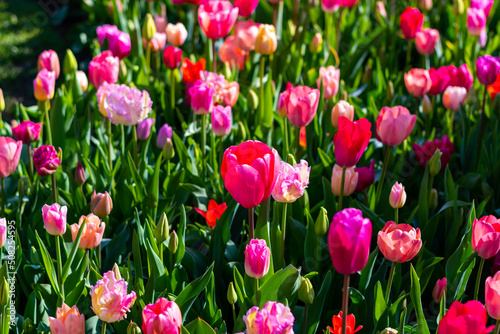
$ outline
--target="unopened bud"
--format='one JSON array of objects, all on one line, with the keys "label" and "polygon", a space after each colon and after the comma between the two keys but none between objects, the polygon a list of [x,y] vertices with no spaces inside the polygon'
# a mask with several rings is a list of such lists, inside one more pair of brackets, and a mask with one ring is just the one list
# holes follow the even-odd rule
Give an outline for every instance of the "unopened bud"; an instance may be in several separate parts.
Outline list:
[{"label": "unopened bud", "polygon": [[126,81],[127,75],[128,73],[126,65],[124,61],[122,60],[120,60],[119,67],[119,79],[122,81]]},{"label": "unopened bud", "polygon": [[84,184],[86,180],[86,176],[84,167],[82,165],[79,161],[75,170],[75,182],[80,186]]},{"label": "unopened bud", "polygon": [[175,230],[169,235],[168,249],[171,254],[175,254],[178,248],[179,241]]},{"label": "unopened bud", "polygon": [[0,285],[0,304],[3,308],[4,307],[8,304],[9,296],[9,285],[4,276],[1,284]]},{"label": "unopened bud", "polygon": [[255,110],[258,108],[259,104],[259,98],[257,94],[251,89],[250,89],[247,96],[247,100],[248,108],[251,110]]},{"label": "unopened bud", "polygon": [[386,92],[386,96],[387,100],[392,101],[394,96],[394,86],[392,81],[390,81],[389,80],[388,85]]},{"label": "unopened bud", "polygon": [[103,218],[109,215],[113,207],[113,203],[111,198],[108,192],[102,193],[96,193],[94,190],[91,200],[90,206],[92,213],[99,217]]},{"label": "unopened bud", "polygon": [[233,305],[237,302],[238,298],[235,290],[233,282],[230,282],[227,292],[227,299],[230,304]]},{"label": "unopened bud", "polygon": [[73,53],[70,49],[67,49],[66,52],[63,63],[63,69],[64,75],[72,75],[76,72],[78,68],[78,64],[76,58]]},{"label": "unopened bud", "polygon": [[141,330],[137,324],[132,321],[131,321],[127,328],[127,334],[138,334],[142,333]]},{"label": "unopened bud", "polygon": [[148,13],[144,24],[142,28],[142,37],[149,41],[153,38],[156,33],[156,26],[153,18],[151,14]]},{"label": "unopened bud", "polygon": [[4,111],[5,109],[5,101],[3,93],[3,91],[0,87],[0,113]]},{"label": "unopened bud", "polygon": [[431,210],[435,210],[438,206],[438,196],[437,191],[434,187],[430,192],[429,207]]},{"label": "unopened bud", "polygon": [[429,99],[428,95],[424,95],[423,99],[422,100],[422,110],[423,114],[428,115],[430,115],[432,112],[432,104],[430,98]]},{"label": "unopened bud", "polygon": [[112,269],[112,270],[114,273],[117,281],[118,280],[122,279],[122,277],[120,273],[118,265],[115,263]]},{"label": "unopened bud", "polygon": [[379,334],[398,334],[398,331],[396,329],[390,328],[389,327],[385,329]]},{"label": "unopened bud", "polygon": [[315,231],[318,236],[321,237],[327,233],[328,231],[329,225],[329,221],[327,213],[327,210],[323,207],[321,207],[320,212],[316,220],[315,225]]},{"label": "unopened bud", "polygon": [[437,148],[434,154],[428,162],[429,168],[429,172],[431,176],[435,176],[440,172],[441,168],[441,160],[442,152],[438,149]]},{"label": "unopened bud", "polygon": [[169,225],[167,217],[165,213],[164,211],[157,226],[155,230],[155,237],[157,241],[157,242],[162,243],[166,240],[168,239],[169,233]]},{"label": "unopened bud", "polygon": [[162,154],[164,158],[164,159],[168,160],[172,159],[175,155],[175,152],[172,140],[169,138],[167,138],[162,150]]},{"label": "unopened bud", "polygon": [[307,304],[312,304],[314,300],[315,296],[315,292],[313,287],[312,284],[308,278],[302,278],[301,284],[299,288],[298,295],[299,300],[300,300]]},{"label": "unopened bud", "polygon": [[321,33],[316,33],[313,38],[310,45],[309,46],[309,51],[314,54],[321,52],[321,51],[323,48],[323,39]]}]

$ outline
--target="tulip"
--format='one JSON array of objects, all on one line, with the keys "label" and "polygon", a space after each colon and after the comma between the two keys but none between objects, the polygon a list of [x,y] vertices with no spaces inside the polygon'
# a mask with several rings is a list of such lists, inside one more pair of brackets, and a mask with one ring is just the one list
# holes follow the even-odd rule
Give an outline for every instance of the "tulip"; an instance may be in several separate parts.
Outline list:
[{"label": "tulip", "polygon": [[167,37],[165,33],[158,33],[158,32],[153,35],[153,38],[148,41],[144,38],[143,39],[143,45],[145,49],[149,43],[150,51],[157,52],[163,50],[165,47]]},{"label": "tulip", "polygon": [[417,32],[420,31],[423,25],[424,17],[421,13],[417,8],[408,7],[402,12],[400,19],[400,27],[404,35],[405,39],[410,40],[415,38]]},{"label": "tulip", "polygon": [[409,93],[416,97],[422,97],[429,92],[432,86],[432,82],[428,71],[424,69],[420,69],[414,68],[409,71],[409,72],[404,74],[404,79],[406,87]]},{"label": "tulip", "polygon": [[93,286],[90,294],[92,302],[92,308],[95,314],[104,322],[111,323],[120,321],[126,317],[126,313],[129,312],[136,299],[136,294],[133,290],[129,295],[127,292],[128,283],[123,279],[117,280],[113,271],[109,271],[104,274],[102,279],[97,281],[95,286]]},{"label": "tulip", "polygon": [[116,26],[104,25],[97,28],[97,34],[101,47],[105,39],[108,39],[109,44],[109,48],[112,54],[120,59],[126,58],[130,54],[131,48],[131,41],[130,36],[128,33],[120,31]]},{"label": "tulip", "polygon": [[270,148],[265,144],[258,141],[247,141],[237,146],[231,146],[225,151],[221,168],[221,173],[226,188],[236,201],[244,207],[248,209],[253,208],[268,198],[275,187],[279,157],[275,150]]},{"label": "tulip", "polygon": [[86,180],[86,175],[85,170],[81,163],[82,162],[78,162],[77,166],[75,170],[75,182],[80,186],[84,184]]},{"label": "tulip", "polygon": [[59,204],[55,203],[50,206],[44,205],[42,209],[42,215],[45,227],[47,231],[50,235],[63,235],[66,231],[66,225],[67,207],[65,206],[61,207]]},{"label": "tulip", "polygon": [[109,84],[113,84],[117,82],[118,78],[119,70],[119,57],[114,57],[111,51],[104,51],[99,55],[93,58],[89,65],[89,79],[92,84],[97,88],[105,82]]},{"label": "tulip", "polygon": [[441,150],[442,155],[440,160],[441,162],[441,167],[440,172],[444,171],[451,157],[451,155],[454,151],[453,143],[449,139],[449,137],[445,135],[442,139],[436,139],[432,141],[427,142],[422,146],[415,143],[412,146],[415,154],[421,166],[425,168],[428,162],[434,154],[437,149]]},{"label": "tulip", "polygon": [[212,229],[215,228],[217,220],[219,220],[222,215],[227,208],[227,207],[226,203],[217,204],[215,200],[211,199],[209,202],[207,211],[204,211],[198,208],[194,208],[196,212],[197,212],[205,218],[208,226]]},{"label": "tulip", "polygon": [[380,1],[377,1],[376,4],[375,9],[378,14],[383,18],[387,18],[387,13],[385,7],[384,2]]},{"label": "tulip", "polygon": [[346,8],[351,8],[355,6],[358,1],[359,0],[340,0],[340,6]]},{"label": "tulip", "polygon": [[0,248],[1,248],[5,245],[7,237],[7,223],[5,218],[0,218]]},{"label": "tulip", "polygon": [[347,101],[341,100],[334,106],[332,110],[331,121],[332,121],[332,125],[336,128],[338,128],[338,123],[339,117],[345,117],[350,120],[348,121],[353,121],[354,117],[354,108]]},{"label": "tulip", "polygon": [[54,95],[55,87],[55,78],[56,80],[55,72],[49,71],[46,69],[42,69],[37,75],[36,79],[33,82],[34,92],[35,98],[39,101],[47,101],[52,99]]},{"label": "tulip", "polygon": [[486,308],[488,312],[489,316],[496,320],[500,320],[500,272],[498,272],[492,277],[487,277],[485,285],[485,298]]},{"label": "tulip", "polygon": [[[328,327],[330,333],[333,334],[342,334],[343,313],[341,310],[338,315],[334,315],[332,318],[332,326],[334,327]],[[364,327],[359,325],[356,329],[355,318],[354,314],[349,314],[346,318],[346,325],[347,333],[353,334],[359,331]]]},{"label": "tulip", "polygon": [[174,5],[190,4],[195,5],[199,5],[206,1],[207,0],[171,0]]},{"label": "tulip", "polygon": [[264,24],[260,24],[258,33],[256,37],[255,44],[255,51],[262,55],[269,55],[275,52],[277,48],[277,37],[275,27],[272,25]]},{"label": "tulip", "polygon": [[274,188],[272,192],[272,195],[275,201],[283,203],[294,203],[298,198],[302,197],[309,182],[309,178],[310,168],[305,160],[301,160],[300,163],[293,166],[283,161],[279,161],[277,180]]},{"label": "tulip", "polygon": [[[155,15],[154,20],[156,31],[161,33],[165,33],[167,28],[167,19],[165,16],[159,15]],[[168,32],[167,34],[167,39],[168,37]],[[187,37],[187,33],[186,31],[186,35]]]},{"label": "tulip", "polygon": [[461,87],[455,87],[449,86],[445,91],[443,95],[443,103],[446,108],[450,110],[457,111],[460,109],[460,105],[463,105],[467,96],[467,91],[465,88]]},{"label": "tulip", "polygon": [[312,122],[316,114],[319,102],[320,93],[318,89],[314,89],[304,86],[296,86],[295,88],[289,83],[285,92],[280,95],[280,105],[278,109],[286,110],[286,114],[291,123],[298,128],[306,126]]},{"label": "tulip", "polygon": [[475,8],[483,10],[486,17],[487,19],[489,15],[492,7],[494,3],[494,0],[471,0],[471,8]]},{"label": "tulip", "polygon": [[167,68],[171,69],[171,70],[175,69],[179,67],[182,61],[182,50],[178,48],[171,46],[169,46],[165,48],[163,55],[163,60]]},{"label": "tulip", "polygon": [[472,36],[480,36],[482,32],[486,27],[486,23],[487,19],[483,10],[476,8],[468,8],[467,11],[467,28],[469,32]]},{"label": "tulip", "polygon": [[16,141],[9,137],[0,137],[0,178],[5,178],[13,173],[16,169],[18,165],[23,145],[21,141]]},{"label": "tulip", "polygon": [[212,111],[214,103],[213,102],[213,98],[216,92],[214,87],[202,81],[198,81],[194,86],[189,89],[189,93],[191,98],[191,106],[196,114],[199,115],[208,114]]},{"label": "tulip", "polygon": [[239,48],[245,51],[253,51],[255,48],[256,39],[259,32],[259,24],[251,20],[246,21],[240,21],[236,22],[234,36],[234,44]]},{"label": "tulip", "polygon": [[143,334],[156,334],[160,333],[165,334],[179,334],[181,330],[182,320],[182,315],[179,306],[174,301],[170,301],[164,298],[159,298],[155,304],[149,304],[145,306],[142,312],[143,321],[142,330]]},{"label": "tulip", "polygon": [[339,128],[333,139],[335,148],[334,152],[337,163],[340,167],[352,167],[356,165],[367,146],[371,137],[371,130],[370,132],[371,125],[369,121],[365,119],[361,119],[357,121],[353,122],[342,116],[339,119]]},{"label": "tulip", "polygon": [[450,76],[447,67],[441,67],[437,69],[431,68],[429,71],[429,75],[431,79],[432,84],[428,94],[433,95],[438,95],[444,92],[445,90],[448,86],[450,80]]},{"label": "tulip", "polygon": [[422,10],[427,11],[431,10],[433,5],[433,1],[431,0],[420,0],[419,2],[419,6]]},{"label": "tulip", "polygon": [[375,170],[374,168],[375,160],[371,160],[370,167],[357,167],[356,166],[355,171],[358,175],[358,180],[355,191],[357,192],[361,192],[363,191],[373,184],[375,179]]},{"label": "tulip", "polygon": [[94,191],[92,195],[91,200],[90,206],[92,213],[101,218],[107,217],[110,213],[113,208],[113,203],[111,198],[107,191],[103,194],[104,193],[97,193]]},{"label": "tulip", "polygon": [[420,54],[425,55],[431,55],[435,50],[436,46],[439,41],[440,36],[438,30],[427,28],[425,28],[416,33],[415,38],[415,42],[417,50]]},{"label": "tulip", "polygon": [[406,201],[406,194],[405,189],[402,185],[401,183],[396,182],[393,186],[390,193],[389,202],[391,206],[395,209],[398,209],[403,207]]},{"label": "tulip", "polygon": [[446,293],[447,287],[447,281],[446,276],[445,278],[439,279],[437,281],[432,293],[433,298],[436,303],[440,303],[442,296]]},{"label": "tulip", "polygon": [[0,87],[0,117],[1,119],[1,114],[5,109],[5,100],[3,92],[3,91]]},{"label": "tulip", "polygon": [[58,56],[56,52],[52,50],[46,50],[41,53],[38,58],[37,67],[39,72],[45,69],[50,72],[51,71],[55,73],[55,78],[57,79],[59,77],[60,73],[60,64]]},{"label": "tulip", "polygon": [[473,82],[473,78],[471,72],[465,63],[458,68],[451,65],[447,66],[448,72],[450,79],[448,86],[465,87],[468,91],[472,86]]},{"label": "tulip", "polygon": [[221,137],[228,135],[231,131],[232,116],[232,112],[231,107],[224,107],[219,105],[214,108],[212,112],[211,117],[212,130],[215,135]]},{"label": "tulip", "polygon": [[337,94],[339,86],[340,74],[340,70],[335,68],[334,66],[328,66],[327,68],[321,67],[320,70],[320,75],[317,81],[317,86],[319,90],[321,86],[321,81],[323,84],[323,97],[326,99],[331,99]]},{"label": "tulip", "polygon": [[236,82],[232,82],[228,83],[227,80],[224,85],[225,86],[220,87],[219,91],[215,98],[217,102],[225,106],[233,107],[236,103],[238,99],[239,95],[239,84]]},{"label": "tulip", "polygon": [[240,70],[244,70],[245,64],[248,59],[248,53],[245,51],[237,47],[235,43],[235,36],[228,36],[220,48],[218,53],[220,58],[221,58],[222,62],[229,64],[230,68],[233,69],[237,68]]},{"label": "tulip", "polygon": [[176,24],[175,25],[168,22],[166,29],[166,34],[168,43],[174,46],[179,47],[184,44],[185,41],[188,35],[188,33],[184,25],[180,22]]},{"label": "tulip", "polygon": [[164,147],[167,140],[172,138],[173,131],[171,127],[167,124],[164,124],[160,129],[158,133],[157,138],[156,144],[158,148],[162,148]]},{"label": "tulip", "polygon": [[156,26],[153,18],[151,14],[147,13],[146,16],[145,21],[142,27],[142,36],[146,41],[150,41],[154,36],[157,32],[156,30]]},{"label": "tulip", "polygon": [[289,307],[277,302],[269,301],[259,310],[259,307],[255,306],[248,310],[246,314],[243,318],[247,329],[246,334],[261,334],[265,333],[282,334],[293,334],[293,324],[295,319]]},{"label": "tulip", "polygon": [[81,216],[78,224],[72,224],[71,227],[72,239],[74,243],[77,236],[80,228],[84,221],[87,221],[84,227],[79,245],[79,249],[91,249],[97,247],[101,243],[103,235],[105,228],[105,223],[101,221],[98,217],[93,214],[89,214],[88,216]]},{"label": "tulip", "polygon": [[414,228],[407,224],[397,224],[390,220],[378,234],[377,241],[378,246],[385,258],[389,261],[401,263],[409,261],[415,257],[421,249],[422,243],[420,235],[420,230]]},{"label": "tulip", "polygon": [[324,12],[328,13],[332,13],[337,12],[340,6],[341,0],[321,0],[321,7]]},{"label": "tulip", "polygon": [[322,33],[316,33],[313,37],[313,38],[309,46],[309,51],[312,53],[316,54],[320,52],[323,48],[323,38],[321,34]]},{"label": "tulip", "polygon": [[168,249],[171,254],[175,254],[178,248],[179,242],[179,240],[176,232],[175,230],[169,235],[168,244]]},{"label": "tulip", "polygon": [[271,251],[267,245],[265,240],[259,239],[252,239],[246,247],[245,252],[245,271],[248,276],[257,279],[264,277],[269,271]]},{"label": "tulip", "polygon": [[497,77],[496,81],[493,84],[488,86],[487,89],[491,99],[494,100],[495,100],[495,98],[498,94],[500,91],[500,73]]},{"label": "tulip", "polygon": [[79,85],[82,91],[83,92],[87,91],[88,85],[88,80],[86,74],[82,71],[77,71],[76,74],[76,78]]},{"label": "tulip", "polygon": [[41,176],[47,176],[55,173],[60,164],[61,164],[58,152],[57,153],[53,146],[48,146],[44,145],[34,150],[33,157],[33,162],[38,174]]},{"label": "tulip", "polygon": [[484,259],[489,259],[496,255],[500,250],[500,220],[493,216],[485,216],[479,219],[475,219],[473,223],[472,234],[472,249],[477,252],[480,257]]},{"label": "tulip", "polygon": [[99,88],[99,90],[106,90],[106,93],[100,93],[98,90],[98,97],[101,96],[102,102],[102,106],[107,116],[112,123],[133,126],[145,120],[151,111],[152,103],[149,93],[145,90],[141,91],[136,88],[131,88],[125,85],[112,84],[110,85],[104,85]]},{"label": "tulip", "polygon": [[252,14],[255,10],[259,2],[259,0],[234,0],[234,7],[239,9],[238,10],[238,15],[243,17],[247,17],[252,15]]},{"label": "tulip", "polygon": [[485,55],[480,57],[476,60],[477,76],[479,81],[484,85],[490,85],[494,83],[500,73],[500,60],[498,57],[494,57],[489,55]]},{"label": "tulip", "polygon": [[116,35],[119,30],[117,27],[118,26],[105,24],[97,27],[96,32],[98,39],[99,43],[101,47],[104,42],[104,40],[108,38],[108,39],[113,37],[109,37],[112,36]]},{"label": "tulip", "polygon": [[[357,185],[359,176],[353,167],[348,167],[350,168],[346,168],[345,174],[344,185],[342,196],[348,196],[352,194],[355,190]],[[333,169],[331,182],[332,192],[337,196],[341,195],[342,184],[342,180],[343,168],[336,164]]]},{"label": "tulip", "polygon": [[138,124],[137,129],[137,139],[140,140],[147,140],[149,137],[151,130],[152,125],[155,123],[155,119],[151,118],[147,118]]},{"label": "tulip", "polygon": [[49,317],[49,324],[51,333],[58,334],[85,334],[85,319],[84,315],[79,312],[77,306],[70,307],[63,302],[61,307],[57,308],[56,317],[57,318]]},{"label": "tulip", "polygon": [[367,262],[369,256],[372,230],[372,224],[368,218],[363,218],[361,210],[349,208],[339,212],[335,215],[331,224],[328,236],[328,245],[333,265],[336,271],[344,275],[349,275],[357,272],[364,268]]},{"label": "tulip", "polygon": [[190,59],[186,58],[185,58],[182,63],[181,67],[181,71],[183,78],[183,82],[195,82],[200,79],[200,73],[204,71],[206,63],[205,59],[200,59],[197,63],[193,63]]},{"label": "tulip", "polygon": [[377,118],[376,125],[376,131],[377,135],[384,144],[391,146],[398,146],[409,136],[413,129],[416,121],[416,115],[411,115],[407,108],[400,106],[393,107],[383,107]]},{"label": "tulip", "polygon": [[21,141],[25,144],[29,144],[39,140],[42,123],[36,123],[29,121],[22,121],[19,125],[12,127],[12,132],[14,137],[17,141]]},{"label": "tulip", "polygon": [[215,0],[211,1],[208,1],[200,5],[198,12],[198,21],[203,31],[208,38],[213,40],[224,37],[229,34],[237,19],[238,15],[238,8],[234,8],[230,1],[224,0]]},{"label": "tulip", "polygon": [[486,327],[487,317],[486,309],[483,304],[476,300],[472,300],[463,304],[457,301],[453,302],[444,316],[439,323],[438,330],[438,334],[485,334],[491,332],[495,326]]}]

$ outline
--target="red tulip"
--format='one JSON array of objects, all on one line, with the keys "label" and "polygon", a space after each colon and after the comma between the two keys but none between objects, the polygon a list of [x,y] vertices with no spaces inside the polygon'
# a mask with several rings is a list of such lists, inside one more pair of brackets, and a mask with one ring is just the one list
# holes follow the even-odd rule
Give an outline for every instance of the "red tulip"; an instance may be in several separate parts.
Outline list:
[{"label": "red tulip", "polygon": [[[335,334],[341,334],[342,332],[342,322],[343,312],[341,311],[338,315],[334,315],[332,318],[332,323],[333,327],[328,327],[330,333]],[[353,334],[359,331],[364,327],[359,325],[356,329],[355,322],[355,318],[354,314],[350,314],[346,316],[346,322],[347,324],[346,328],[346,332],[350,334]]]},{"label": "red tulip", "polygon": [[429,75],[431,79],[432,82],[431,87],[428,93],[428,94],[433,95],[438,95],[444,92],[446,88],[447,88],[450,81],[450,76],[447,67],[441,67],[437,69],[431,68],[429,71]]},{"label": "red tulip", "polygon": [[417,8],[408,7],[402,12],[400,19],[400,27],[405,37],[405,39],[409,40],[414,39],[417,32],[420,31],[423,25],[424,16],[421,13]]},{"label": "red tulip", "polygon": [[371,124],[367,119],[363,119],[353,122],[343,116],[339,118],[339,128],[333,139],[335,150],[334,152],[338,165],[342,167],[352,167],[356,165],[367,146],[371,137]]},{"label": "red tulip", "polygon": [[194,63],[189,59],[185,58],[182,63],[181,67],[181,71],[183,78],[182,77],[183,82],[194,82],[200,79],[200,72],[204,71],[205,70],[206,60],[202,58],[198,62]]},{"label": "red tulip", "polygon": [[483,304],[475,300],[473,300],[463,304],[457,301],[453,302],[448,311],[439,323],[438,334],[481,334],[490,333],[494,328],[494,326],[486,327],[487,317],[486,309]]},{"label": "red tulip", "polygon": [[216,224],[216,222],[222,215],[226,209],[227,207],[226,203],[218,204],[217,204],[215,200],[211,199],[208,205],[208,207],[207,211],[204,211],[200,209],[196,208],[194,208],[196,212],[197,212],[203,216],[206,220],[207,224],[210,228],[215,228]]},{"label": "red tulip", "polygon": [[168,46],[164,51],[163,55],[163,59],[166,66],[170,69],[174,69],[178,68],[181,63],[182,59],[182,50],[173,46]]}]

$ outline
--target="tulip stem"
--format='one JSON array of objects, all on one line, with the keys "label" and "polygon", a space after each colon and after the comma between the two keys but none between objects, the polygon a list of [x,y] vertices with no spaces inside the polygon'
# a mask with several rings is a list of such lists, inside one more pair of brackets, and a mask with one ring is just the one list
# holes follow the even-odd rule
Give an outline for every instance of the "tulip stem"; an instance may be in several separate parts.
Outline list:
[{"label": "tulip stem", "polygon": [[281,245],[280,264],[280,268],[284,268],[284,258],[285,238],[286,231],[287,217],[287,203],[283,203],[283,207],[282,224],[281,229],[282,227],[282,238]]},{"label": "tulip stem", "polygon": [[344,7],[340,7],[339,11],[339,15],[337,25],[337,32],[336,47],[335,51],[340,54],[339,50],[341,34],[341,24]]},{"label": "tulip stem", "polygon": [[408,42],[407,51],[407,55],[406,59],[407,65],[412,65],[410,64],[411,60],[411,54],[412,46],[412,42],[410,39]]},{"label": "tulip stem", "polygon": [[307,325],[308,309],[308,305],[310,304],[306,303],[304,308],[304,312],[303,321],[305,325],[301,327],[303,327],[303,333],[306,334],[307,332]]},{"label": "tulip stem", "polygon": [[284,155],[284,159],[287,159],[289,150],[288,149],[288,119],[285,115],[284,120],[284,127],[283,125],[284,130],[283,149]]},{"label": "tulip stem", "polygon": [[276,28],[277,24],[278,7],[278,4],[277,3],[273,3],[273,24]]},{"label": "tulip stem", "polygon": [[400,209],[396,208],[395,209],[395,220],[396,224],[400,223],[398,222],[399,214],[398,210]]},{"label": "tulip stem", "polygon": [[344,275],[343,297],[342,300],[342,334],[346,334],[347,326],[348,303],[349,289],[349,285],[350,275]]},{"label": "tulip stem", "polygon": [[201,140],[202,158],[202,166],[201,164],[202,170],[202,174],[204,177],[204,169],[205,159],[206,139],[206,114],[202,114],[201,116],[202,120],[202,136]]},{"label": "tulip stem", "polygon": [[101,334],[106,334],[106,327],[107,323],[105,322],[103,322],[102,325]]},{"label": "tulip stem", "polygon": [[151,58],[151,52],[150,41],[147,41],[146,48],[146,73],[148,76],[151,70],[150,64]]},{"label": "tulip stem", "polygon": [[497,320],[494,332],[494,334],[499,334],[500,332],[500,319],[498,320]]},{"label": "tulip stem", "polygon": [[477,276],[474,293],[474,300],[478,300],[479,289],[481,280],[482,273],[484,265],[485,260],[486,259],[482,258],[481,259]]},{"label": "tulip stem", "polygon": [[6,216],[5,207],[5,178],[1,178],[1,185],[2,191],[1,198],[2,212],[4,217]]},{"label": "tulip stem", "polygon": [[390,155],[390,148],[391,147],[387,146],[386,154],[384,160],[381,176],[379,182],[379,183],[376,194],[376,199],[375,204],[378,204],[383,186],[386,172],[387,171],[388,163]]},{"label": "tulip stem", "polygon": [[254,239],[254,208],[250,208],[249,210],[248,208],[249,214],[249,241],[253,239]]},{"label": "tulip stem", "polygon": [[[259,103],[259,116],[258,118],[259,122],[262,122],[264,115],[265,110],[264,107],[264,85],[263,81],[265,65],[265,56],[261,54],[260,61],[259,76],[260,80],[259,95],[260,100]],[[262,124],[257,124],[258,127],[262,126],[260,125]]]},{"label": "tulip stem", "polygon": [[31,143],[29,143],[27,144],[28,152],[28,170],[30,181],[34,180],[33,179],[33,171],[34,173],[33,165],[32,148]]},{"label": "tulip stem", "polygon": [[170,169],[170,160],[167,160],[167,177],[171,176],[170,175],[171,170]]},{"label": "tulip stem", "polygon": [[62,278],[62,259],[60,245],[60,240],[61,236],[56,234],[55,238],[55,242],[57,259],[57,264],[58,282],[61,292],[62,303],[65,299],[64,286]]},{"label": "tulip stem", "polygon": [[233,318],[234,324],[236,324],[237,320],[235,308],[235,304],[232,304],[232,308]]},{"label": "tulip stem", "polygon": [[481,148],[484,125],[485,113],[485,107],[487,95],[487,87],[488,86],[484,85],[483,100],[482,105],[482,109],[480,121],[479,133],[479,137],[477,143],[476,152],[477,156],[476,160],[479,166],[479,161],[481,156],[480,153]]},{"label": "tulip stem", "polygon": [[52,138],[50,122],[50,117],[49,113],[50,107],[50,101],[46,100],[48,101],[40,101],[39,104],[39,109],[40,107],[43,114],[44,112],[45,116],[46,125],[47,133],[47,145],[52,145]]},{"label": "tulip stem", "polygon": [[52,174],[51,175],[52,191],[52,195],[53,203],[58,203],[58,194],[56,182],[55,173],[54,173]]},{"label": "tulip stem", "polygon": [[175,69],[172,69],[171,72],[170,89],[171,87],[170,95],[171,93],[171,111],[173,112],[175,108],[175,101],[176,103],[175,96],[175,86],[176,82],[175,75]]},{"label": "tulip stem", "polygon": [[160,242],[159,245],[159,250],[160,260],[162,264],[163,262],[163,251],[164,253],[163,248],[164,243],[162,242]]},{"label": "tulip stem", "polygon": [[215,41],[212,41],[212,65],[213,73],[216,73],[217,67],[217,60],[216,45]]},{"label": "tulip stem", "polygon": [[259,306],[260,304],[260,294],[259,279],[255,278],[254,280],[255,298],[256,306]]},{"label": "tulip stem", "polygon": [[385,299],[387,306],[389,303],[390,294],[391,290],[394,276],[396,266],[396,262],[393,261],[391,266],[388,283],[387,284],[385,295]]},{"label": "tulip stem", "polygon": [[340,192],[338,205],[337,212],[341,211],[343,206],[343,196],[345,183],[345,179],[346,167],[343,167],[342,169],[341,186]]},{"label": "tulip stem", "polygon": [[112,128],[111,130],[112,125],[111,121],[108,117],[107,122],[107,127],[106,132],[107,130],[108,144],[108,162],[110,170],[111,175],[112,173],[113,167],[112,152],[113,148],[112,141]]},{"label": "tulip stem", "polygon": [[137,133],[136,126],[134,125],[132,126],[133,138],[133,143],[134,159],[134,163],[137,170],[138,170],[138,156],[137,139]]}]

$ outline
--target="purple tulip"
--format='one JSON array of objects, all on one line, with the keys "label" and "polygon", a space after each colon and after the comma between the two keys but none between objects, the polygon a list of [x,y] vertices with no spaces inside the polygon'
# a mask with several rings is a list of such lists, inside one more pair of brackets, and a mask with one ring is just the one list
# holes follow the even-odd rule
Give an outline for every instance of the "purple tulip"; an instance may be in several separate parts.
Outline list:
[{"label": "purple tulip", "polygon": [[173,134],[172,128],[168,124],[164,124],[160,129],[157,136],[157,141],[156,143],[158,148],[162,149],[164,147],[168,137],[170,140],[172,137],[172,132]]},{"label": "purple tulip", "polygon": [[151,118],[147,118],[141,122],[137,125],[137,138],[140,140],[144,140],[148,139],[150,134],[152,125],[155,123],[155,119]]}]

